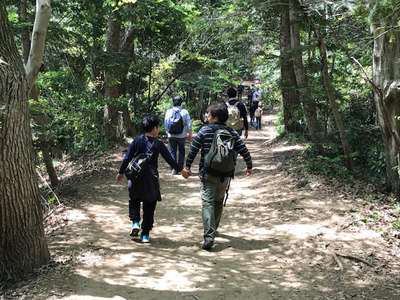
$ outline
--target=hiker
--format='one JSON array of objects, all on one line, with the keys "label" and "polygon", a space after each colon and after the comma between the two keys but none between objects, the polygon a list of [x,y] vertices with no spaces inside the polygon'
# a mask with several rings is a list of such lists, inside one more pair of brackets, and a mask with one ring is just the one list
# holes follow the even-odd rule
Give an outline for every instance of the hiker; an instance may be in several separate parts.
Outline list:
[{"label": "hiker", "polygon": [[[127,175],[129,196],[129,217],[132,222],[130,236],[137,237],[141,228],[140,239],[143,243],[150,243],[150,231],[152,230],[154,221],[154,214],[157,202],[161,200],[158,169],[158,159],[159,153],[172,168],[178,171],[178,166],[165,145],[158,138],[160,127],[160,119],[156,116],[151,115],[143,117],[142,124],[144,133],[136,137],[129,146],[119,170],[117,177],[117,182],[122,182],[124,174],[128,174],[127,170],[131,170],[132,164],[137,168],[132,168],[136,173],[132,171],[132,175]],[[143,219],[140,225],[141,218],[140,211],[142,202],[143,204]]]},{"label": "hiker", "polygon": [[179,168],[178,169],[179,172],[172,170],[172,174],[176,175],[183,169],[185,154],[185,147],[186,137],[190,140],[192,139],[192,124],[190,116],[187,110],[181,107],[183,100],[180,96],[176,96],[172,98],[173,103],[173,107],[168,110],[165,115],[164,123],[168,137],[170,153],[175,160],[177,160]]},{"label": "hiker", "polygon": [[261,103],[256,110],[255,112],[256,124],[256,130],[261,130],[261,122],[262,124],[261,120],[263,112],[263,108]]},{"label": "hiker", "polygon": [[247,140],[248,134],[248,129],[249,127],[247,117],[247,111],[245,106],[242,102],[237,99],[237,93],[235,88],[231,87],[227,89],[228,100],[226,103],[227,108],[229,117],[227,121],[226,120],[227,125],[233,129],[237,132],[239,136],[243,136],[242,135],[244,129],[244,136]]},{"label": "hiker", "polygon": [[252,160],[249,152],[242,140],[235,130],[226,125],[228,118],[228,108],[222,103],[212,105],[208,107],[208,120],[209,124],[202,127],[192,142],[186,162],[186,166],[182,171],[182,176],[187,179],[191,174],[191,166],[199,150],[201,150],[201,156],[199,166],[199,174],[201,182],[202,215],[204,231],[204,241],[202,247],[205,250],[210,250],[214,244],[214,240],[221,218],[224,203],[225,195],[228,191],[230,182],[234,175],[237,153],[239,153],[245,160],[247,167],[245,174],[248,176],[252,174]]}]

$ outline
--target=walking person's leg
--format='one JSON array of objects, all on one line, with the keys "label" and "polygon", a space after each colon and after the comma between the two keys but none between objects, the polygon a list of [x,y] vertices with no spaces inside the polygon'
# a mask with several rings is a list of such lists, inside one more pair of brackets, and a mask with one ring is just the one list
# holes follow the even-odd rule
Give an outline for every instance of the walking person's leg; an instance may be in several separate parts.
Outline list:
[{"label": "walking person's leg", "polygon": [[132,222],[132,226],[130,234],[133,237],[138,235],[140,227],[140,221],[141,219],[140,215],[140,211],[141,205],[140,200],[134,197],[132,182],[129,179],[128,183],[129,199],[128,212],[129,210],[129,217]]},{"label": "walking person's leg", "polygon": [[153,227],[154,221],[154,215],[157,203],[156,199],[155,201],[147,201],[143,202],[143,219],[141,227],[142,231],[141,234],[141,238],[142,242],[149,242],[150,240],[150,236],[149,234]]},{"label": "walking person's leg", "polygon": [[[176,138],[172,137],[170,137],[169,140],[169,148],[171,155],[174,159],[176,162],[177,157],[177,153],[178,143]],[[176,174],[176,171],[174,170],[171,171],[173,172],[171,173]]]},{"label": "walking person's leg", "polygon": [[216,231],[216,221],[215,208],[218,184],[215,180],[208,178],[202,180],[201,187],[202,209],[202,215],[204,234],[204,238],[203,249],[208,250],[212,247],[214,242]]},{"label": "walking person's leg", "polygon": [[261,118],[263,117],[259,117],[258,120],[259,126],[259,130],[263,129],[262,128],[262,119]]},{"label": "walking person's leg", "polygon": [[222,214],[224,201],[226,196],[227,189],[229,182],[231,179],[226,177],[223,181],[218,184],[217,191],[217,200],[215,204],[215,229],[217,230],[219,226]]},{"label": "walking person's leg", "polygon": [[179,167],[179,171],[181,171],[183,169],[185,156],[185,146],[186,138],[183,138],[178,140],[177,145],[179,153],[178,154],[178,160],[177,162]]}]

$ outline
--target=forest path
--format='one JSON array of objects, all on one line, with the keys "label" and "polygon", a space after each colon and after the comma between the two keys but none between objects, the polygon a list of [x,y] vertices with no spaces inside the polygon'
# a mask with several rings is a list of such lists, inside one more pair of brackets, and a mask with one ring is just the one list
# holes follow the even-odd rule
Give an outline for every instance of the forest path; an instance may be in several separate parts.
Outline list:
[{"label": "forest path", "polygon": [[[160,167],[163,201],[158,203],[151,245],[131,241],[128,234],[130,227],[127,215],[128,197],[126,186],[115,184],[113,173],[105,178],[94,179],[79,188],[79,207],[68,210],[68,225],[48,238],[50,249],[56,257],[73,256],[72,266],[68,271],[53,274],[39,285],[46,285],[47,295],[41,295],[46,299],[259,299],[400,299],[398,270],[392,261],[384,260],[390,250],[378,233],[363,229],[349,228],[347,215],[359,204],[331,192],[324,187],[300,188],[294,179],[279,167],[283,157],[300,147],[271,142],[277,135],[272,123],[277,118],[275,114],[264,115],[264,130],[251,132],[246,142],[254,160],[254,175],[246,178],[243,174],[245,166],[242,160],[239,165],[240,172],[232,183],[228,202],[225,208],[215,248],[209,253],[200,249],[202,237],[201,206],[198,177],[193,175],[188,181],[179,176],[172,176],[164,163]],[[352,255],[366,260],[372,267],[362,262],[340,257],[342,271],[334,257],[333,252]],[[122,157],[116,154],[115,167]]]}]

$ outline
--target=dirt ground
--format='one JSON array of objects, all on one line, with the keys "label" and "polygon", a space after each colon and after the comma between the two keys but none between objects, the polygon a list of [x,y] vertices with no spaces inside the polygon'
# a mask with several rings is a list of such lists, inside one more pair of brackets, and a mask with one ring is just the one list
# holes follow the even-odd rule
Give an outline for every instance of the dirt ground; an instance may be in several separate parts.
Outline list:
[{"label": "dirt ground", "polygon": [[[293,177],[287,174],[281,167],[282,158],[302,149],[296,146],[270,142],[277,136],[272,123],[276,118],[274,114],[264,116],[264,130],[251,132],[247,144],[254,160],[254,173],[252,177],[244,177],[244,162],[239,163],[237,176],[231,185],[230,196],[224,211],[215,247],[210,253],[199,249],[202,238],[201,207],[198,176],[193,176],[188,181],[178,176],[172,176],[163,162],[160,169],[163,201],[158,203],[151,244],[142,244],[131,240],[129,236],[130,224],[127,216],[128,202],[126,186],[116,184],[114,180],[116,170],[102,177],[96,177],[78,187],[79,192],[75,207],[68,207],[64,213],[65,226],[52,232],[49,237],[49,246],[55,262],[38,277],[21,286],[12,295],[17,298],[38,299],[211,299],[400,299],[400,281],[399,254],[381,237],[381,233],[349,225],[348,214],[362,205],[362,201],[355,201],[323,186],[299,187]],[[117,153],[114,158],[116,168],[122,156]]]}]

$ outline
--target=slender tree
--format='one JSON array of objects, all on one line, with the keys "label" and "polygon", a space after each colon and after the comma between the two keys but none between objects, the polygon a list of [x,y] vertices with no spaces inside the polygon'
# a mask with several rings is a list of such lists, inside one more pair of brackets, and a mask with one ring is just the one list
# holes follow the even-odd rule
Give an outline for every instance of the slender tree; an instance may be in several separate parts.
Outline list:
[{"label": "slender tree", "polygon": [[284,120],[285,130],[288,132],[297,132],[301,130],[301,127],[299,122],[300,116],[300,101],[298,96],[296,79],[291,52],[291,38],[290,25],[289,4],[289,0],[283,0],[281,6],[280,35],[280,55],[281,77],[281,81],[282,99]]}]

